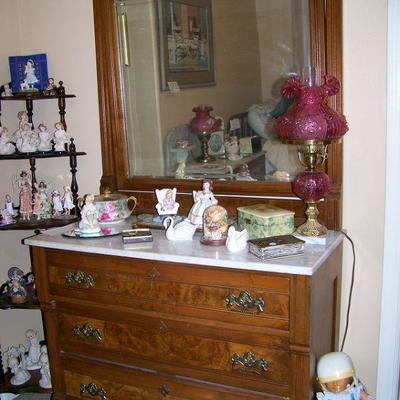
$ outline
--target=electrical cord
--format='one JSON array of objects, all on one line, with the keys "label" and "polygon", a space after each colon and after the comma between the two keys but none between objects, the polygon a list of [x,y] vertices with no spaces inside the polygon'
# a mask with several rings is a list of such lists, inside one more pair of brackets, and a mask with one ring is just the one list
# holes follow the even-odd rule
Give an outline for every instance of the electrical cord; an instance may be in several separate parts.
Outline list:
[{"label": "electrical cord", "polygon": [[345,328],[344,332],[340,349],[340,351],[344,351],[343,350],[347,336],[349,325],[351,306],[353,292],[355,276],[355,271],[356,259],[354,242],[353,241],[347,233],[342,230],[341,231],[349,242],[350,242],[352,250],[353,258],[352,270],[350,287],[349,292],[348,302],[346,315],[346,319]]}]

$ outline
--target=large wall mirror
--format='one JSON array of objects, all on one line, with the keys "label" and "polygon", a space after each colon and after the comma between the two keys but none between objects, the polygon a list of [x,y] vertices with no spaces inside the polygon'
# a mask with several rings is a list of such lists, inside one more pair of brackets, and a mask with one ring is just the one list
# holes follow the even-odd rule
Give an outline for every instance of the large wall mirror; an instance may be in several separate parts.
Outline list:
[{"label": "large wall mirror", "polygon": [[[140,209],[148,211],[153,207],[153,189],[162,187],[175,186],[181,194],[181,202],[189,204],[191,190],[200,188],[200,180],[206,177],[213,179],[215,192],[221,194],[221,203],[232,210],[241,203],[262,199],[295,210],[300,218],[304,207],[291,193],[290,180],[300,168],[295,147],[281,144],[273,132],[274,117],[289,105],[280,97],[280,87],[286,78],[312,66],[316,69],[318,78],[329,72],[340,78],[341,46],[340,1],[330,0],[94,0],[95,23],[102,138],[103,164],[102,187],[108,186],[114,190],[134,192],[139,199]],[[340,222],[341,146],[332,145],[326,167],[333,181],[333,190],[320,209],[328,226],[337,228]],[[213,133],[205,135],[190,128],[189,122],[195,115],[191,109],[200,105],[212,106],[211,116],[218,117],[218,126]],[[241,181],[237,174],[245,169],[250,171],[252,181]],[[276,170],[289,172],[288,179],[282,181],[282,175],[277,177]],[[340,98],[335,98],[333,106],[340,109]]]}]

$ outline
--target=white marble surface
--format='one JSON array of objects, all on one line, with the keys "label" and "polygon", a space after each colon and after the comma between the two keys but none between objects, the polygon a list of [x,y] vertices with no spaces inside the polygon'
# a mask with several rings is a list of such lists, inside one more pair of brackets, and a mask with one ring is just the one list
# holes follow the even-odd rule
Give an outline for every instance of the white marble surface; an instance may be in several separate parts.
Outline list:
[{"label": "white marble surface", "polygon": [[154,242],[124,246],[120,235],[108,238],[84,239],[63,238],[62,233],[73,229],[75,225],[70,225],[65,227],[50,229],[39,235],[30,237],[23,241],[26,245],[65,250],[152,260],[192,264],[250,270],[305,275],[313,275],[327,258],[343,240],[343,233],[328,231],[326,245],[305,244],[305,254],[269,260],[261,260],[249,253],[246,249],[237,253],[229,253],[225,246],[217,247],[200,244],[200,234],[195,234],[193,241],[168,241],[165,237],[165,231],[153,229]]}]

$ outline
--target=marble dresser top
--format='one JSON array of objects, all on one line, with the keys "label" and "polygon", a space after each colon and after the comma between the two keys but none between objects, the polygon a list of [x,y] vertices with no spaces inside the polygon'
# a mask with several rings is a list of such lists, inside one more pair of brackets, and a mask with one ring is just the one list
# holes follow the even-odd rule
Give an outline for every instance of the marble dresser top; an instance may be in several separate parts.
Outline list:
[{"label": "marble dresser top", "polygon": [[115,256],[181,263],[259,271],[306,275],[313,275],[335,249],[342,242],[344,235],[339,232],[329,231],[325,245],[315,244],[305,244],[305,254],[268,260],[261,260],[249,253],[247,249],[236,253],[229,253],[225,246],[216,247],[200,244],[200,235],[196,234],[192,241],[168,241],[163,230],[152,230],[154,240],[152,243],[124,246],[120,235],[107,238],[85,239],[65,238],[61,233],[72,230],[75,225],[70,225],[59,228],[50,229],[36,236],[29,237],[24,240],[24,244],[31,246]]}]

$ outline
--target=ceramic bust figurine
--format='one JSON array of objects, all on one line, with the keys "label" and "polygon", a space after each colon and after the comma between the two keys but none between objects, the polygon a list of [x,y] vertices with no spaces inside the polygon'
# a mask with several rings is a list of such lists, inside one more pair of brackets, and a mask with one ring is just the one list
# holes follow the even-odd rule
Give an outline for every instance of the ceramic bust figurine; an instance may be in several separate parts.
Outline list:
[{"label": "ceramic bust figurine", "polygon": [[8,360],[8,366],[10,369],[13,376],[10,381],[11,385],[17,386],[21,385],[27,382],[31,377],[30,373],[25,370],[22,366],[17,357],[9,357]]},{"label": "ceramic bust figurine", "polygon": [[165,189],[156,189],[155,191],[158,202],[156,206],[157,211],[159,215],[176,215],[180,204],[175,201],[177,188],[171,189],[167,188]]},{"label": "ceramic bust figurine", "polygon": [[9,84],[7,83],[3,85],[3,92],[1,94],[2,98],[3,97],[13,96],[12,89],[11,89]]},{"label": "ceramic bust figurine", "polygon": [[203,222],[203,215],[204,211],[208,206],[215,205],[219,202],[215,198],[212,191],[212,181],[208,180],[203,180],[202,191],[193,191],[193,196],[194,204],[191,209],[189,213],[188,218],[192,224],[198,226],[202,226]]},{"label": "ceramic bust figurine", "polygon": [[81,220],[79,223],[79,230],[81,234],[88,234],[97,233],[101,231],[98,219],[99,213],[94,203],[94,194],[86,194],[84,197],[84,205],[81,211]]},{"label": "ceramic bust figurine", "polygon": [[68,143],[68,137],[63,125],[61,122],[57,122],[55,125],[56,130],[55,131],[53,135],[54,137],[54,150],[59,152],[66,151],[65,146],[66,143]]},{"label": "ceramic bust figurine", "polygon": [[40,369],[39,359],[40,357],[40,351],[41,347],[38,338],[38,332],[31,329],[26,330],[26,337],[28,341],[29,344],[27,360],[27,369],[30,370],[35,370]]},{"label": "ceramic bust figurine", "polygon": [[6,127],[1,127],[0,125],[0,155],[6,155],[15,153],[15,147],[13,143],[11,142],[12,140],[8,130]]},{"label": "ceramic bust figurine", "polygon": [[39,385],[40,387],[45,389],[49,389],[52,387],[51,380],[51,379],[48,356],[47,352],[42,352],[39,359],[39,363],[41,367],[40,369],[40,373],[41,377],[39,381]]},{"label": "ceramic bust figurine", "polygon": [[40,151],[47,152],[52,150],[52,137],[47,128],[44,124],[39,124],[38,129],[38,135],[39,141],[38,150]]}]

